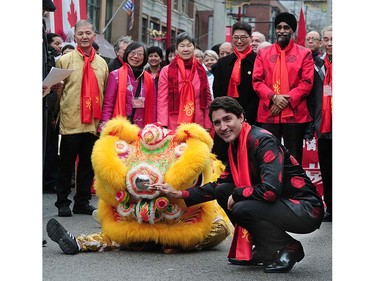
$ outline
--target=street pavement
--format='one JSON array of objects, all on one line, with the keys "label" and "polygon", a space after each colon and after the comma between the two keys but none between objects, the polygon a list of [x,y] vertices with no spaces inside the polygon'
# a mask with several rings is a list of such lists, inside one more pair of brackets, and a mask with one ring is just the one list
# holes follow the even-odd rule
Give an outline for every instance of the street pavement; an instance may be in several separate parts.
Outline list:
[{"label": "street pavement", "polygon": [[[46,232],[46,225],[49,219],[55,218],[69,231],[75,236],[100,232],[100,226],[90,215],[76,215],[66,218],[57,217],[57,209],[54,205],[56,194],[43,194],[43,238],[48,242],[43,248],[43,264],[42,268],[43,280],[48,281],[115,281],[120,280],[139,281],[153,281],[186,280],[193,281],[200,280],[209,281],[213,280],[222,281],[248,280],[259,281],[266,280],[279,281],[327,281],[332,280],[332,222],[323,222],[320,228],[312,233],[302,235],[290,234],[302,243],[305,253],[305,258],[288,273],[268,274],[263,272],[262,267],[256,266],[237,266],[229,264],[227,260],[227,255],[230,247],[231,237],[229,237],[213,250],[184,253],[167,254],[156,252],[141,252],[116,250],[101,252],[87,252],[74,255],[65,255],[56,243],[49,238]],[[91,201],[92,205],[97,206],[97,197],[94,195]]]}]

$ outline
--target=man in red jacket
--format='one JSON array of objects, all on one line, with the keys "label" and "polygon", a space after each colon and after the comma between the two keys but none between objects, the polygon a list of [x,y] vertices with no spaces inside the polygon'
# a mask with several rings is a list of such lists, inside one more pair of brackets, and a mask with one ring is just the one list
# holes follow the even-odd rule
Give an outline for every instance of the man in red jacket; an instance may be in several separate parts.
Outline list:
[{"label": "man in red jacket", "polygon": [[283,139],[284,144],[300,164],[302,161],[302,152],[304,132],[308,122],[312,120],[307,107],[306,98],[311,91],[314,77],[314,65],[312,55],[310,50],[302,46],[296,44],[292,38],[297,26],[297,21],[294,15],[286,12],[277,15],[274,22],[274,26],[276,31],[277,42],[259,51],[255,61],[253,75],[253,88],[260,98],[257,115],[257,121],[260,126],[268,130],[280,140]]}]

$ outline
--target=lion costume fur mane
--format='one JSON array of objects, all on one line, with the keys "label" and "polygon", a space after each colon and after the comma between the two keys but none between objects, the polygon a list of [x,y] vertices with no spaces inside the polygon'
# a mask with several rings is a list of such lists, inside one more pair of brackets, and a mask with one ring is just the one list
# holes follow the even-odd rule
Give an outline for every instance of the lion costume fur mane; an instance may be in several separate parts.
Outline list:
[{"label": "lion costume fur mane", "polygon": [[153,243],[186,250],[192,249],[201,243],[209,234],[212,228],[213,221],[219,217],[224,218],[229,227],[230,222],[216,201],[211,201],[193,206],[187,207],[182,199],[169,199],[159,194],[159,191],[144,189],[140,181],[145,178],[151,183],[166,182],[178,190],[185,190],[192,186],[201,185],[217,179],[224,169],[224,165],[211,152],[213,140],[204,128],[194,123],[181,124],[175,131],[167,130],[156,123],[147,125],[142,130],[129,122],[126,118],[118,117],[108,121],[93,148],[92,161],[95,174],[94,188],[99,199],[98,206],[98,214],[102,227],[102,232],[121,245],[128,245],[134,243]]}]

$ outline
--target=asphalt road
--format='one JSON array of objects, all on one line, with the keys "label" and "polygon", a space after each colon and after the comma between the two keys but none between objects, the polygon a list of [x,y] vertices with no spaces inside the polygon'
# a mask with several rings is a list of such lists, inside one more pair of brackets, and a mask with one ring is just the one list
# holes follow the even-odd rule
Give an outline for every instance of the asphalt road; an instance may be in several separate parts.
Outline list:
[{"label": "asphalt road", "polygon": [[[141,252],[117,250],[102,252],[79,253],[73,256],[63,254],[58,245],[47,236],[45,227],[49,218],[55,218],[68,230],[75,235],[96,233],[100,231],[100,226],[90,215],[74,215],[68,218],[61,218],[57,216],[57,209],[54,205],[56,194],[43,194],[43,238],[47,240],[47,244],[43,248],[43,281],[110,281],[114,280],[149,281],[186,280],[193,281],[197,280],[218,281],[251,280],[256,281],[260,280],[291,281],[295,280],[302,281],[327,281],[332,280],[332,224],[328,222],[323,222],[321,228],[312,233],[303,235],[291,235],[302,242],[306,256],[301,262],[296,264],[290,273],[274,274],[263,273],[262,267],[250,266],[235,266],[227,263],[227,255],[230,247],[231,237],[229,237],[213,250],[188,253],[166,254],[155,252]],[[95,207],[97,204],[97,198],[95,195],[91,202]]]}]

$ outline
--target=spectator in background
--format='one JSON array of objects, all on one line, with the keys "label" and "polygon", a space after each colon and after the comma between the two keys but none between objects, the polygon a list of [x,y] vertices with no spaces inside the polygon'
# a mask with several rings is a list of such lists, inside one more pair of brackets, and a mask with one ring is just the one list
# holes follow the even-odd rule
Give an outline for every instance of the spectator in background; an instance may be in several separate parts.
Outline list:
[{"label": "spectator in background", "polygon": [[[42,131],[43,135],[42,140],[43,149],[42,147],[43,177],[42,187],[43,193],[56,193],[57,162],[58,160],[58,132],[56,129],[56,124],[57,110],[56,105],[57,97],[56,90],[58,90],[62,87],[63,83],[58,83],[52,87],[50,93],[42,97],[42,123],[43,121]],[[44,16],[48,15],[49,12],[53,12],[57,9],[51,0],[43,0],[43,46],[43,77],[42,75],[43,80],[48,74],[51,68],[55,66],[55,57],[48,51],[52,49],[57,52],[49,43],[54,41],[53,38],[56,37],[56,43],[60,37],[56,34],[52,35],[51,33],[47,34]],[[43,94],[47,87],[43,85]],[[57,43],[56,47],[59,48]]]},{"label": "spectator in background", "polygon": [[110,72],[107,83],[104,100],[100,124],[98,130],[100,132],[107,121],[119,115],[127,118],[132,123],[142,128],[147,124],[156,122],[156,95],[155,84],[150,73],[144,70],[144,66],[147,64],[148,58],[145,46],[141,42],[133,41],[127,47],[123,57],[124,65],[118,69]]},{"label": "spectator in background", "polygon": [[307,125],[312,119],[307,107],[306,99],[312,88],[314,73],[314,66],[311,51],[294,43],[292,37],[297,27],[297,21],[294,15],[286,12],[277,15],[274,22],[274,26],[276,33],[277,42],[271,46],[260,50],[256,57],[253,75],[253,86],[260,99],[258,108],[257,121],[263,128],[269,131],[281,141],[283,138],[284,144],[299,163],[302,163],[302,154],[304,134]]},{"label": "spectator in background", "polygon": [[208,117],[208,107],[212,100],[212,98],[206,73],[204,67],[198,62],[194,56],[194,51],[196,47],[195,39],[191,35],[186,32],[182,32],[176,37],[177,54],[170,64],[162,68],[160,75],[159,82],[157,105],[157,119],[161,124],[169,129],[174,130],[181,122],[194,122],[209,130],[211,129],[211,123]]},{"label": "spectator in background", "polygon": [[172,45],[169,46],[166,50],[166,54],[165,59],[162,63],[162,67],[167,65],[170,64],[171,61],[175,58],[176,54],[176,46],[172,44]]},{"label": "spectator in background", "polygon": [[314,59],[316,56],[320,56],[321,54],[320,50],[322,42],[321,43],[321,38],[319,32],[315,31],[311,31],[306,35],[305,40],[305,47],[311,50]]},{"label": "spectator in background", "polygon": [[[233,53],[219,59],[217,63],[212,68],[212,72],[214,76],[213,91],[214,97],[227,96],[235,98],[245,110],[245,117],[250,124],[255,124],[257,113],[259,98],[253,89],[252,80],[253,71],[256,54],[252,51],[251,44],[251,35],[252,27],[248,22],[238,21],[232,25],[232,42],[234,49]],[[227,152],[228,148],[228,144],[215,134],[214,137],[214,142],[213,151],[224,164],[227,164],[228,160]]]},{"label": "spectator in background", "polygon": [[309,99],[309,107],[312,113],[313,119],[313,126],[309,136],[305,137],[310,140],[314,135],[314,131],[318,139],[318,156],[323,185],[324,200],[326,204],[326,211],[324,221],[332,221],[332,26],[327,26],[322,31],[323,40],[322,45],[325,53],[320,59],[317,55],[314,59],[315,65],[314,82],[311,94],[311,99]]},{"label": "spectator in background", "polygon": [[156,95],[158,92],[158,85],[159,77],[161,69],[161,64],[163,60],[163,51],[160,47],[156,46],[152,46],[147,49],[148,62],[149,66],[145,69],[148,73],[150,73],[155,83]]},{"label": "spectator in background", "polygon": [[92,45],[95,40],[96,36],[93,24],[86,20],[81,20],[76,23],[74,30],[74,38],[78,48],[63,56],[56,62],[56,67],[64,69],[74,69],[74,72],[64,80],[64,88],[58,92],[60,99],[60,132],[61,136],[60,151],[60,160],[57,178],[57,200],[54,205],[58,208],[58,216],[63,217],[68,217],[72,216],[70,207],[71,201],[68,197],[71,191],[71,182],[72,174],[77,157],[79,158],[76,174],[76,192],[74,196],[73,214],[86,214],[91,215],[95,208],[90,204],[91,194],[91,187],[94,176],[91,160],[92,147],[97,139],[97,130],[100,119],[104,91],[108,75],[108,67],[106,61],[96,53]]},{"label": "spectator in background", "polygon": [[217,54],[218,56],[219,54],[219,48],[222,43],[218,43],[220,44],[217,44],[213,46],[212,46],[211,50],[215,51]]},{"label": "spectator in background", "polygon": [[219,58],[224,57],[233,53],[233,44],[230,42],[223,42],[219,47]]},{"label": "spectator in background", "polygon": [[272,45],[273,44],[267,41],[265,41],[263,42],[258,45],[257,52],[259,52],[259,50],[268,46]]},{"label": "spectator in background", "polygon": [[205,68],[207,74],[208,80],[210,86],[210,90],[213,98],[213,85],[214,77],[211,71],[212,71],[212,66],[217,63],[217,62],[219,58],[216,52],[212,50],[207,50],[204,52],[203,59],[203,65]]},{"label": "spectator in background", "polygon": [[62,55],[63,55],[72,51],[75,49],[75,46],[74,46],[70,44],[66,44],[62,49]]},{"label": "spectator in background", "polygon": [[199,61],[201,64],[203,61],[204,53],[200,48],[196,47],[194,51],[194,55],[198,62]]},{"label": "spectator in background", "polygon": [[49,48],[49,50],[50,54],[54,56],[56,61],[61,55],[62,53],[62,48],[63,40],[60,35],[53,33],[47,33],[47,37]]},{"label": "spectator in background", "polygon": [[259,44],[260,44],[265,41],[265,35],[257,31],[256,31],[252,33],[252,42],[251,44],[253,52],[256,53],[258,52],[258,48]]},{"label": "spectator in background", "polygon": [[129,36],[122,36],[115,42],[114,47],[114,51],[116,55],[116,57],[113,61],[109,63],[108,68],[109,72],[110,72],[121,67],[124,63],[122,59],[126,48],[132,41],[131,37]]},{"label": "spectator in background", "polygon": [[93,42],[92,45],[97,55],[98,54],[99,56],[99,49],[100,49],[99,45],[95,42]]}]

